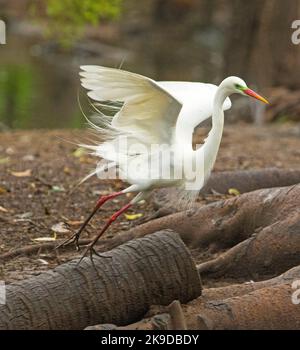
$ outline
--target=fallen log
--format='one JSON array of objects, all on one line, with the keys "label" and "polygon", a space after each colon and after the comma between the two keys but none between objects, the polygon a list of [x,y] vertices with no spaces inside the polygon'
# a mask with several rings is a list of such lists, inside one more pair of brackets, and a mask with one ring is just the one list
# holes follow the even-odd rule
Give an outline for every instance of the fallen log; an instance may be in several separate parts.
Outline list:
[{"label": "fallen log", "polygon": [[[245,193],[261,189],[289,186],[300,183],[300,170],[271,168],[266,168],[268,169],[235,171],[217,172],[212,173],[207,183],[200,192],[200,195],[205,195],[215,193],[224,194],[228,194],[228,190],[233,188],[238,190],[241,193]],[[156,191],[153,197],[154,206],[161,212],[160,216],[167,215],[180,211],[178,207],[178,199],[180,195],[176,188],[165,188]]]},{"label": "fallen log", "polygon": [[78,259],[62,265],[53,270],[23,281],[8,285],[6,289],[6,304],[0,306],[0,329],[83,329],[89,325],[105,323],[112,323],[119,326],[128,324],[139,320],[153,303],[166,305],[176,299],[184,303],[197,297],[201,294],[201,282],[194,263],[188,250],[183,243],[177,233],[169,231],[162,231],[145,238],[132,241],[98,257],[94,257],[94,265],[87,257],[78,265]]},{"label": "fallen log", "polygon": [[[247,300],[249,294],[257,290],[282,285],[289,285],[292,289],[292,293],[296,292],[294,299],[299,300],[300,293],[293,287],[294,281],[300,281],[300,265],[287,271],[281,275],[269,280],[257,282],[251,282],[240,284],[231,285],[224,287],[203,289],[201,296],[184,305],[182,310],[180,303],[177,301],[172,302],[169,306],[160,306],[158,305],[151,307],[145,318],[135,323],[120,327],[110,324],[97,325],[86,328],[90,330],[145,330],[166,329],[170,330],[175,329],[205,329],[217,327],[208,316],[206,313],[207,308],[217,305],[232,301],[234,297],[240,297],[246,295]],[[253,311],[247,307],[250,314],[244,316],[244,318],[251,319]],[[219,319],[222,318],[222,307],[217,311]],[[292,319],[287,322],[293,322],[295,318],[294,311]],[[268,325],[273,324],[272,320],[268,319]],[[243,301],[245,299],[241,298],[237,300]],[[234,322],[239,323],[238,318]],[[236,323],[235,325],[229,327],[237,327]],[[293,302],[292,297],[289,302]],[[225,309],[225,318],[227,317]],[[278,305],[274,304],[275,308]],[[223,322],[221,319],[221,326]]]}]

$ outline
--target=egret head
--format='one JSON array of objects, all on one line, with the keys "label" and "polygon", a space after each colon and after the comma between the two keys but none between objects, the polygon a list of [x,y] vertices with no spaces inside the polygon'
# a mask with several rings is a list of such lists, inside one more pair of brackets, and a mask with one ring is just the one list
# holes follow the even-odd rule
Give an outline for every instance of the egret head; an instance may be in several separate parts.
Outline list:
[{"label": "egret head", "polygon": [[267,104],[269,103],[266,99],[247,87],[247,84],[240,78],[232,76],[232,77],[227,78],[220,84],[231,94],[237,93],[245,96],[249,96],[259,100]]}]

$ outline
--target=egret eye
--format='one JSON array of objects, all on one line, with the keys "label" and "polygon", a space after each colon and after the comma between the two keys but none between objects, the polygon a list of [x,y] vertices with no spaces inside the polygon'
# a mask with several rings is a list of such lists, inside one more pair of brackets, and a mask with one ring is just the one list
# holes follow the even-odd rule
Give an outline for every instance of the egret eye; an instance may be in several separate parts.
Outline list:
[{"label": "egret eye", "polygon": [[242,86],[238,84],[235,84],[235,88],[241,90],[242,88]]}]

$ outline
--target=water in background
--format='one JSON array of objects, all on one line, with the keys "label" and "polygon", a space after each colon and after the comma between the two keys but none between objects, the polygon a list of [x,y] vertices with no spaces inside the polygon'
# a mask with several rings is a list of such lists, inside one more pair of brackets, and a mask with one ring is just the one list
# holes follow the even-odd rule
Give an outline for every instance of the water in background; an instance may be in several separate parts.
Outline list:
[{"label": "water in background", "polygon": [[7,39],[7,44],[0,46],[0,124],[1,129],[20,128],[51,128],[74,127],[81,126],[82,122],[77,101],[78,81],[75,66],[59,58],[50,60],[46,52],[41,55],[39,46],[30,40],[26,38],[15,35],[9,35]]},{"label": "water in background", "polygon": [[131,41],[131,45],[125,49],[100,43],[96,41],[92,42],[84,41],[68,54],[58,50],[56,45],[48,42],[35,39],[31,36],[13,32],[8,32],[7,45],[0,45],[0,130],[19,128],[23,129],[42,128],[67,128],[84,127],[85,121],[78,104],[78,94],[85,109],[89,114],[88,102],[84,93],[80,87],[78,73],[80,64],[99,64],[114,67],[119,67],[121,63],[123,68],[161,80],[173,80],[218,81],[218,74],[220,65],[218,54],[212,54],[209,45],[215,41],[216,46],[220,46],[219,39],[213,32],[205,33],[207,40],[203,37],[195,35],[188,40],[176,41],[165,32],[163,36],[155,38],[149,36],[146,41],[143,37]]}]

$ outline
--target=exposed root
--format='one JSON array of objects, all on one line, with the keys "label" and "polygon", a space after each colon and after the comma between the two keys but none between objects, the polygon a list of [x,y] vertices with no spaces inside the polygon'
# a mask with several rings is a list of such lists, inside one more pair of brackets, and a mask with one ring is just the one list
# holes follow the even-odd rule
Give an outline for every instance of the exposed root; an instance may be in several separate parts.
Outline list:
[{"label": "exposed root", "polygon": [[[200,192],[200,196],[215,193],[224,194],[228,194],[229,189],[235,188],[241,193],[245,193],[261,189],[278,187],[289,186],[300,183],[300,170],[268,168],[267,169],[255,170],[218,172],[212,173],[206,185]],[[175,188],[164,188],[156,191],[153,197],[154,204],[158,210],[163,209],[159,214],[160,216],[167,215],[180,211],[180,207],[178,207],[178,190]],[[197,206],[196,202],[193,206]],[[182,210],[186,208],[181,208]]]},{"label": "exposed root", "polygon": [[199,309],[195,310],[198,314],[196,315],[189,310],[189,315],[193,315],[193,320],[190,319],[190,328],[195,329],[218,329],[222,330],[226,329],[235,330],[289,330],[300,329],[300,318],[299,305],[295,305],[292,301],[292,296],[294,291],[291,284],[279,284],[271,287],[260,289],[246,295],[220,300],[211,301],[204,304]]}]

